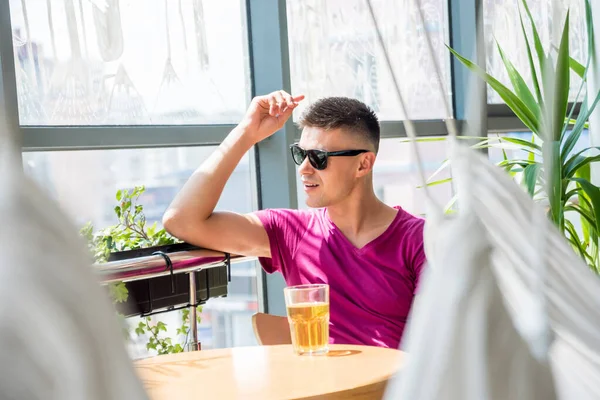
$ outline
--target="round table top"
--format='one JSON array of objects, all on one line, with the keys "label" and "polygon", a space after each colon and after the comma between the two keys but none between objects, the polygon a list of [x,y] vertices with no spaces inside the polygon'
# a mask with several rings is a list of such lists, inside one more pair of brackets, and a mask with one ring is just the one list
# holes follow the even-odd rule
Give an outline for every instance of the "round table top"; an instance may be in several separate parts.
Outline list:
[{"label": "round table top", "polygon": [[398,350],[367,346],[341,345],[331,345],[328,355],[314,356],[301,356],[294,354],[291,345],[240,347],[234,348],[196,351],[159,356],[134,362],[136,370],[152,400],[184,398],[225,399],[304,399],[313,397],[335,399],[350,396],[354,399],[367,398],[381,398],[387,380],[401,367],[404,353]]}]

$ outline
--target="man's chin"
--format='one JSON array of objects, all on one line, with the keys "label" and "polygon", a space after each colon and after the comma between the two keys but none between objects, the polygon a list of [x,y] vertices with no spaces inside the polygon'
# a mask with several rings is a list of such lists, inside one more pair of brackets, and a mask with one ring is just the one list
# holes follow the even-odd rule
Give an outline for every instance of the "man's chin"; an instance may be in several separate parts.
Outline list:
[{"label": "man's chin", "polygon": [[305,204],[310,208],[321,208],[326,207],[326,204],[324,204],[325,202],[318,200],[307,198],[306,197]]}]

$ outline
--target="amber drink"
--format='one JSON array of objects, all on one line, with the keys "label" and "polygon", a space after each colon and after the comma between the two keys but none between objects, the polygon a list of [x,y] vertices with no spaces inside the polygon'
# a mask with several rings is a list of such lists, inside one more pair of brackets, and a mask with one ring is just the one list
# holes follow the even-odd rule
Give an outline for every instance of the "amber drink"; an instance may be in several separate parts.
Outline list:
[{"label": "amber drink", "polygon": [[316,284],[314,285],[303,285],[287,287],[284,290],[288,318],[293,347],[295,352],[302,355],[307,354],[322,354],[327,353],[328,349],[329,335],[329,286],[324,284]]}]

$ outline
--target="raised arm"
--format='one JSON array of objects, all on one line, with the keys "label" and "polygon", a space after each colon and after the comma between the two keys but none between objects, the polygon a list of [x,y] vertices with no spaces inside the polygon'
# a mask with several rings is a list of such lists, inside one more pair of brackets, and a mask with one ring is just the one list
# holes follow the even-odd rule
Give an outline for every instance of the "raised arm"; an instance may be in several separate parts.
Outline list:
[{"label": "raised arm", "polygon": [[270,257],[269,239],[263,226],[254,214],[241,214],[230,212],[215,212],[214,210],[226,183],[243,156],[253,145],[270,136],[282,127],[304,96],[293,97],[282,90],[264,96],[254,97],[244,118],[211,155],[192,175],[167,209],[163,217],[163,225],[170,234],[189,243],[206,248],[240,255]]}]

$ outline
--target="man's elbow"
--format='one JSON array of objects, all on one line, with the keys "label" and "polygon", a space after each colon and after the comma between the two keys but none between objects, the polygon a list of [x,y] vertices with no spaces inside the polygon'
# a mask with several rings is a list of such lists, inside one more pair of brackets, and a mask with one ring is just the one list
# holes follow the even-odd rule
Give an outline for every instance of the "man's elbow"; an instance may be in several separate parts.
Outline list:
[{"label": "man's elbow", "polygon": [[162,224],[165,230],[171,235],[182,240],[181,236],[183,235],[183,225],[181,217],[177,211],[169,208],[163,215],[162,220]]},{"label": "man's elbow", "polygon": [[200,246],[204,246],[204,235],[201,234],[205,230],[203,227],[204,225],[195,218],[186,213],[181,213],[179,210],[167,209],[162,218],[162,223],[165,230],[172,236],[180,240]]}]

